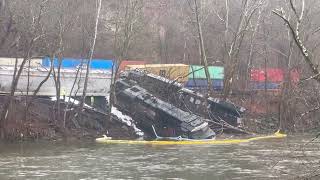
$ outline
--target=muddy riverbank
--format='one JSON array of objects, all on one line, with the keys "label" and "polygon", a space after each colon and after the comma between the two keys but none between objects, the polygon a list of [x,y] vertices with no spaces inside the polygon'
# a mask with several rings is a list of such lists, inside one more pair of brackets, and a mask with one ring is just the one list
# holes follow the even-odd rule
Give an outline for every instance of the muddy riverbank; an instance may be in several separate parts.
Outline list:
[{"label": "muddy riverbank", "polygon": [[[88,139],[92,140],[104,134],[107,134],[117,139],[133,139],[138,137],[138,136],[134,128],[130,126],[129,122],[124,122],[115,115],[109,118],[107,113],[99,111],[88,106],[85,106],[83,110],[79,111],[76,102],[71,102],[67,103],[62,100],[60,107],[60,112],[59,114],[54,100],[53,102],[51,98],[38,97],[33,99],[30,96],[27,100],[26,97],[19,96],[14,98],[8,112],[6,120],[3,123],[5,132],[5,139],[10,141],[21,140],[29,140],[38,139],[51,140],[74,139]],[[0,96],[0,109],[2,113],[4,103],[9,99],[5,96]]]},{"label": "muddy riverbank", "polygon": [[[70,98],[61,99],[60,109],[62,110],[58,114],[55,98],[45,97],[36,97],[16,96],[13,100],[8,113],[6,121],[2,123],[5,125],[5,139],[9,141],[43,140],[54,141],[60,141],[69,140],[74,141],[78,140],[82,141],[84,140],[93,141],[95,138],[100,137],[105,134],[115,139],[135,139],[144,134],[136,128],[134,124],[134,121],[131,117],[124,114],[116,108],[112,108],[112,117],[110,120],[108,116],[104,111],[95,109],[89,106],[85,105],[83,110],[79,112],[78,104],[79,102]],[[265,120],[257,122],[257,119],[244,119],[245,128],[254,133],[248,136],[256,134],[270,134],[276,131],[278,126],[275,118],[272,123]],[[238,136],[237,134],[226,134],[218,132],[218,138],[223,139]],[[0,96],[0,107],[1,113],[4,103],[8,100],[8,96]],[[244,134],[240,134],[243,138]],[[266,123],[268,127],[265,126]]]}]

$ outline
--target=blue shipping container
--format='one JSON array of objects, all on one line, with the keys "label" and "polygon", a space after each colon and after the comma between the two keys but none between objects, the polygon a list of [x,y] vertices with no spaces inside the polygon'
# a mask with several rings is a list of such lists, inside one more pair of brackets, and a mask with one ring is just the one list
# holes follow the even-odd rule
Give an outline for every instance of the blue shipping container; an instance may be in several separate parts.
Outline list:
[{"label": "blue shipping container", "polygon": [[[206,89],[208,85],[207,84],[207,80],[203,79],[198,79],[190,80],[190,79],[186,82],[185,87],[186,87],[194,89]],[[222,90],[223,88],[223,80],[217,79],[213,80],[212,79],[212,83],[213,89],[218,90]]]},{"label": "blue shipping container", "polygon": [[[113,65],[113,60],[97,59],[92,59],[91,63],[90,65],[91,69],[100,69],[111,70]],[[86,59],[65,58],[64,59],[63,57],[61,67],[64,68],[71,68],[69,69],[75,68],[81,64],[82,61],[85,66],[88,60]],[[51,62],[49,57],[44,57],[42,60],[42,65],[45,67],[49,67],[51,66]],[[54,67],[58,67],[59,62],[57,58],[55,58],[53,62],[54,63]]]},{"label": "blue shipping container", "polygon": [[251,89],[254,90],[266,90],[264,89],[271,90],[276,90],[280,89],[280,83],[270,82],[251,82],[250,85]]}]

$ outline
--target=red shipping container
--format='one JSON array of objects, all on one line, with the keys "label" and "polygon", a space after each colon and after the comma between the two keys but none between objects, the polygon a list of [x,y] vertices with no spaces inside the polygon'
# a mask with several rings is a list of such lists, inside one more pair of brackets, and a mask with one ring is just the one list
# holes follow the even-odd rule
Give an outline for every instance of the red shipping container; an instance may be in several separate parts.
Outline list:
[{"label": "red shipping container", "polygon": [[[278,68],[268,68],[266,69],[267,75],[267,81],[270,82],[283,82],[284,78],[284,73],[282,69]],[[263,69],[252,69],[251,72],[251,81],[260,82],[265,82],[265,70]],[[298,70],[295,69],[290,72],[290,74],[291,80],[294,82],[298,82],[299,80],[300,75],[298,71]]]},{"label": "red shipping container", "polygon": [[126,66],[129,65],[144,65],[145,63],[145,61],[140,61],[134,60],[130,61],[132,60],[123,60],[120,65],[119,68],[118,72],[124,71]]},{"label": "red shipping container", "polygon": [[265,81],[265,75],[264,70],[255,69],[251,69],[251,81],[255,81],[260,82]]},{"label": "red shipping container", "polygon": [[272,82],[282,82],[284,79],[284,73],[282,69],[274,68],[269,68],[265,71],[267,71],[267,81]]}]

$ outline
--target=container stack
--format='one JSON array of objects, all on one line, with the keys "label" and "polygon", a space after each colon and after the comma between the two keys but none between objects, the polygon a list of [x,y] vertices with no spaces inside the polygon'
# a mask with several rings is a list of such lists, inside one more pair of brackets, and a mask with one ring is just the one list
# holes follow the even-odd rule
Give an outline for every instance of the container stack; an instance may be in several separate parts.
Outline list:
[{"label": "container stack", "polygon": [[[204,68],[204,66],[194,65],[190,65],[189,67],[189,71],[188,80],[185,85],[186,87],[190,89],[204,91],[202,90],[207,90],[208,86],[207,79]],[[224,67],[220,66],[209,66],[208,69],[210,75],[210,79],[212,83],[212,88],[215,90],[222,90],[223,88],[224,71]]]},{"label": "container stack", "polygon": [[168,79],[175,80],[180,83],[185,83],[188,81],[189,65],[181,64],[146,64],[144,65],[127,65],[125,69],[128,70],[139,69],[144,70],[150,73],[164,77]]},{"label": "container stack", "polygon": [[139,60],[125,60],[121,61],[121,62],[119,66],[119,70],[118,71],[120,72],[125,70],[126,68],[126,66],[131,65],[144,65],[146,64],[145,61]]},{"label": "container stack", "polygon": [[[86,66],[88,59],[84,59],[68,58],[62,58],[61,64],[61,68],[66,69],[73,69],[78,67],[82,62],[83,66]],[[101,59],[92,59],[90,64],[90,68],[92,69],[107,70],[111,70],[113,67],[113,60]],[[50,67],[51,65],[51,61],[49,57],[44,57],[42,60],[42,66],[46,67]],[[56,57],[53,61],[54,67],[58,67],[59,63],[59,61]]]},{"label": "container stack", "polygon": [[[23,61],[23,58],[11,58],[1,57],[0,60],[0,66],[15,66],[16,61],[17,59],[17,66],[19,67]],[[40,67],[41,65],[42,59],[36,58],[32,58],[30,61],[30,66],[33,67]],[[29,64],[29,60],[25,65],[26,68]]]},{"label": "container stack", "polygon": [[[284,74],[285,76],[283,69],[277,68],[268,68],[266,69],[251,69],[250,88],[252,90],[278,90],[282,87],[281,86],[284,81]],[[299,79],[299,73],[297,70],[293,70],[290,73],[290,77],[291,81],[295,84]]]}]

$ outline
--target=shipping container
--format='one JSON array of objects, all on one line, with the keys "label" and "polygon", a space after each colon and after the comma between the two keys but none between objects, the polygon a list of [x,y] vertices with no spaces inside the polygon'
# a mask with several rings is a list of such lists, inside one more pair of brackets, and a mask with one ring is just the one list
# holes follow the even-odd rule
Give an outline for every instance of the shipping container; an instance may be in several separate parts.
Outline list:
[{"label": "shipping container", "polygon": [[[207,80],[205,79],[198,79],[190,80],[190,79],[185,83],[185,87],[192,89],[205,89],[209,86],[207,84]],[[212,86],[214,90],[222,90],[223,88],[223,80],[218,79],[210,81],[212,82]]]},{"label": "shipping container", "polygon": [[[22,71],[18,85],[15,94],[20,95],[25,95],[29,92],[29,95],[34,93],[38,87],[38,86],[48,74],[48,68],[35,67],[31,68],[29,72],[26,68]],[[90,71],[88,82],[87,90],[86,92],[87,96],[105,96],[110,91],[111,77],[111,71],[93,69],[95,70]],[[71,90],[73,89],[73,93],[72,96],[82,96],[83,86],[85,79],[85,71],[83,71],[80,79],[78,76],[79,83],[74,84],[75,79],[77,74],[75,69],[61,69],[61,90],[65,95],[69,95]],[[14,66],[6,67],[0,67],[0,93],[10,93],[14,70]],[[50,77],[43,85],[37,94],[37,95],[42,96],[56,96],[56,88],[53,76]],[[75,94],[75,92],[79,92]]]},{"label": "shipping container", "polygon": [[145,63],[145,61],[130,60],[124,60],[122,61],[121,62],[119,68],[118,72],[119,70],[119,72],[124,71],[126,66],[129,65],[144,65]]},{"label": "shipping container", "polygon": [[[265,73],[265,69],[261,68],[263,69],[251,69],[251,75],[250,73],[251,79],[251,81],[258,82],[265,82],[267,80],[265,79],[266,77],[268,82],[283,82],[284,80],[284,72],[282,69],[278,68],[267,68],[266,71],[266,75]],[[299,80],[300,76],[300,75],[297,69],[293,69],[290,73],[290,77],[293,82],[297,82]]]},{"label": "shipping container", "polygon": [[271,90],[279,90],[281,87],[281,83],[277,82],[250,82],[250,88],[253,90],[266,90],[264,89]]},{"label": "shipping container", "polygon": [[128,65],[124,68],[127,69],[138,69],[145,70],[150,73],[155,74],[160,76],[165,77],[172,80],[177,80],[177,82],[184,83],[188,80],[189,66],[190,65],[180,64],[147,64],[143,65]]},{"label": "shipping container", "polygon": [[[206,79],[206,75],[205,73],[204,66],[194,65],[190,65],[189,70],[189,77],[188,75],[189,80],[192,79]],[[209,66],[208,69],[210,75],[210,79],[218,79],[223,80],[224,78],[224,67],[220,66]]]},{"label": "shipping container", "polygon": [[[0,66],[15,66],[16,58],[7,58],[4,57],[0,58]],[[33,57],[30,61],[30,66],[33,67],[40,67],[41,65],[42,59],[34,58]],[[23,60],[23,58],[18,58],[18,64],[16,65],[20,66]],[[25,65],[26,68],[29,64],[29,61],[27,61]]]},{"label": "shipping container", "polygon": [[[91,63],[90,65],[91,69],[100,69],[111,70],[113,66],[113,60],[99,59],[92,59]],[[87,64],[88,60],[86,59],[65,58],[62,58],[62,62],[61,67],[65,69],[65,68],[70,69],[76,68],[78,66],[82,63],[85,65]],[[42,59],[42,65],[45,67],[50,67],[51,65],[51,61],[49,57],[46,57]],[[56,57],[53,62],[54,63],[54,67],[58,67],[59,63],[59,61]]]}]

